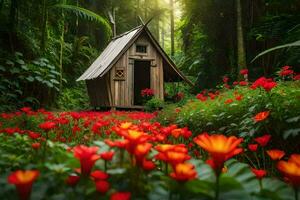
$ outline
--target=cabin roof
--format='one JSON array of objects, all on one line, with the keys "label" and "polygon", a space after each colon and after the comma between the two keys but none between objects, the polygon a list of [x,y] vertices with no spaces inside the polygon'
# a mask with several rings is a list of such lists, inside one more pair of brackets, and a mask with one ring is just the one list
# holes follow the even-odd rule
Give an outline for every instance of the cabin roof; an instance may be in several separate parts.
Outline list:
[{"label": "cabin roof", "polygon": [[184,76],[177,68],[173,62],[164,51],[148,29],[146,25],[141,25],[131,30],[113,38],[112,40],[96,60],[92,64],[77,80],[77,81],[94,79],[102,76],[106,74],[111,68],[119,59],[131,46],[140,35],[144,31],[145,31],[154,45],[171,68],[179,77],[187,82],[192,85],[194,84]]}]

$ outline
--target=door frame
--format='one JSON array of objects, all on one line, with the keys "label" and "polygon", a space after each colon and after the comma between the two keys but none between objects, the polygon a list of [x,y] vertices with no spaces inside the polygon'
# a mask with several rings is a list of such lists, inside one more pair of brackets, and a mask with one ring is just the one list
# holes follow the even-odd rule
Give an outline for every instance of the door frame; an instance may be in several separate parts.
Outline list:
[{"label": "door frame", "polygon": [[131,100],[132,100],[131,104],[132,106],[136,106],[134,101],[135,97],[135,75],[134,77],[135,63],[137,61],[142,61],[149,62],[149,73],[150,85],[150,89],[152,89],[151,84],[152,86],[152,75],[151,70],[152,72],[151,68],[152,68],[151,62],[155,60],[154,58],[128,58],[130,59],[132,64],[132,73],[131,71],[132,75],[132,96]]}]

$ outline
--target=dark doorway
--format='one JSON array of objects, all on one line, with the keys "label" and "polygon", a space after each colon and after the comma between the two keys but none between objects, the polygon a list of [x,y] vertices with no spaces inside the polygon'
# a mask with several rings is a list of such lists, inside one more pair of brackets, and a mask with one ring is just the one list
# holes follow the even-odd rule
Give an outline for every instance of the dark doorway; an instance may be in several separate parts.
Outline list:
[{"label": "dark doorway", "polygon": [[134,65],[134,105],[142,105],[143,101],[141,94],[141,90],[145,89],[146,88],[150,88],[150,61],[143,61],[135,60]]}]

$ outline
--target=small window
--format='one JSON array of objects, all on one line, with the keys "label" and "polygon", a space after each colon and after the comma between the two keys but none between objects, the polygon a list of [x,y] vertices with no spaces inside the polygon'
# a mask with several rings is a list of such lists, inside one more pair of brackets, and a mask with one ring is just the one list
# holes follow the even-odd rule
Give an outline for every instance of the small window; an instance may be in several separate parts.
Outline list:
[{"label": "small window", "polygon": [[141,53],[146,54],[147,52],[147,46],[145,45],[136,45],[136,51],[137,53]]},{"label": "small window", "polygon": [[125,68],[116,68],[115,70],[115,74],[114,79],[117,80],[125,80]]}]

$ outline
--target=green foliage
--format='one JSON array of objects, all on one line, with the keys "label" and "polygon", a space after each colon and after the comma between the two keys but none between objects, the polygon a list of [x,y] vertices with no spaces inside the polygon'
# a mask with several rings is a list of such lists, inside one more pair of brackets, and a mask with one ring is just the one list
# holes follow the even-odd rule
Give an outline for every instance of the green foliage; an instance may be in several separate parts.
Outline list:
[{"label": "green foliage", "polygon": [[146,111],[149,112],[151,112],[159,110],[164,107],[164,102],[160,99],[154,97],[152,98],[146,102],[144,106]]},{"label": "green foliage", "polygon": [[33,97],[37,97],[40,92],[39,89],[43,89],[47,91],[56,90],[58,93],[59,89],[59,73],[53,65],[45,58],[40,58],[35,60],[31,62],[25,62],[22,53],[16,52],[12,59],[7,59],[4,66],[0,65],[0,70],[2,75],[0,79],[1,96],[0,101],[1,105],[0,110],[2,111],[15,109],[24,105],[39,106],[39,101]]},{"label": "green foliage", "polygon": [[84,83],[82,83],[75,87],[63,89],[59,96],[58,97],[57,103],[58,109],[63,110],[86,110],[90,107],[89,103],[89,99],[87,93],[86,88]]},{"label": "green foliage", "polygon": [[77,6],[73,5],[61,4],[57,4],[52,7],[54,8],[60,8],[67,11],[74,13],[82,18],[92,21],[94,21],[103,25],[109,33],[110,36],[111,34],[111,27],[107,21],[107,20],[93,12],[87,9]]},{"label": "green foliage", "polygon": [[266,54],[279,49],[286,48],[295,47],[299,47],[300,45],[300,40],[296,41],[291,43],[278,46],[268,49],[258,54],[251,62],[255,61],[258,58]]},{"label": "green foliage", "polygon": [[[243,87],[237,87],[233,90],[224,91],[216,100],[209,100],[202,102],[197,99],[191,99],[176,112],[177,107],[173,105],[167,106],[158,116],[158,120],[164,124],[169,123],[179,124],[182,126],[187,126],[196,134],[203,132],[218,133],[223,133],[229,135],[238,135],[247,139],[251,138],[259,134],[268,133],[272,134],[275,140],[274,145],[282,145],[281,140],[289,138],[286,142],[294,140],[293,137],[300,138],[299,126],[300,112],[300,106],[299,97],[300,99],[299,81],[294,82],[282,82],[269,93],[258,89],[253,90]],[[266,110],[270,110],[270,116],[265,122],[257,123],[252,119],[256,114]],[[241,95],[242,101],[235,100],[236,94]],[[288,148],[292,150],[296,148],[295,144],[291,144]],[[224,102],[231,98],[234,102],[227,104]],[[283,149],[287,148],[282,146]]]}]

